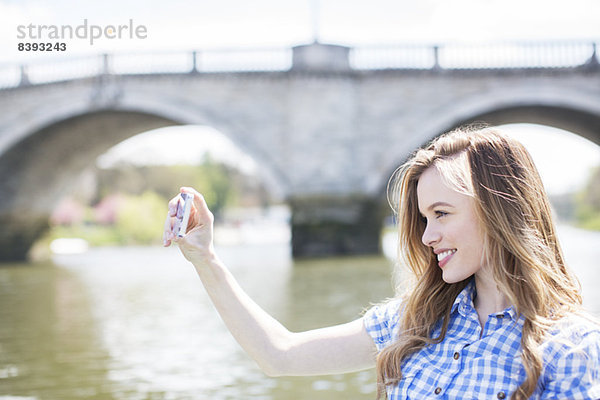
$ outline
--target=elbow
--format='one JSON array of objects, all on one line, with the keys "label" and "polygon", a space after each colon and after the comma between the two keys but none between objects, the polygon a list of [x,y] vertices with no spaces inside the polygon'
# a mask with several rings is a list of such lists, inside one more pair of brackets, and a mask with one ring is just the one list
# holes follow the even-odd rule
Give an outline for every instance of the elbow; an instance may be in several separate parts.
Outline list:
[{"label": "elbow", "polygon": [[265,375],[272,378],[284,376],[285,374],[281,371],[277,369],[270,366],[259,365],[260,368]]},{"label": "elbow", "polygon": [[276,377],[287,376],[288,374],[286,371],[286,364],[284,360],[285,356],[285,352],[281,351],[277,351],[269,357],[263,358],[261,361],[257,360],[257,363],[262,372],[269,377]]},{"label": "elbow", "polygon": [[255,359],[260,369],[269,377],[278,377],[291,375],[289,360],[287,358],[289,354],[289,341],[284,341],[272,347],[271,347],[269,351],[265,351],[260,359]]},{"label": "elbow", "polygon": [[276,378],[281,376],[285,376],[286,374],[283,367],[281,363],[276,361],[276,359],[271,359],[269,360],[265,359],[260,360],[256,360],[256,363],[262,372],[266,375],[271,378]]}]

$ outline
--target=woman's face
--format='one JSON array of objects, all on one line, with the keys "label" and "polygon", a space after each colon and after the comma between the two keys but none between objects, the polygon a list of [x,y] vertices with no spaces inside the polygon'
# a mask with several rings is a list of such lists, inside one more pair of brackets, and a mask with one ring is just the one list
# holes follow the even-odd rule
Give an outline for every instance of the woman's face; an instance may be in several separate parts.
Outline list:
[{"label": "woman's face", "polygon": [[427,246],[431,247],[437,257],[439,266],[442,270],[443,280],[448,283],[460,282],[478,272],[482,267],[482,259],[484,244],[484,233],[475,211],[475,203],[472,198],[449,187],[444,183],[436,167],[429,167],[419,178],[417,186],[418,205],[421,215],[426,221],[426,228],[422,237],[422,242]]}]

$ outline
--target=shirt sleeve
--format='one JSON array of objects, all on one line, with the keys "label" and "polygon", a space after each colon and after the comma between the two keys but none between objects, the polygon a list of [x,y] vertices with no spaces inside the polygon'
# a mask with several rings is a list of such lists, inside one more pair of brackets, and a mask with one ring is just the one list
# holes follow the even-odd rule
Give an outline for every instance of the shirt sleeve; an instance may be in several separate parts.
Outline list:
[{"label": "shirt sleeve", "polygon": [[561,342],[559,349],[546,367],[545,387],[541,399],[545,400],[556,399],[600,399],[600,330],[594,330],[575,337],[571,337],[572,343]]},{"label": "shirt sleeve", "polygon": [[364,325],[367,331],[372,338],[379,352],[396,339],[399,331],[400,307],[401,303],[399,299],[393,299],[386,303],[374,306],[367,311],[363,317]]}]

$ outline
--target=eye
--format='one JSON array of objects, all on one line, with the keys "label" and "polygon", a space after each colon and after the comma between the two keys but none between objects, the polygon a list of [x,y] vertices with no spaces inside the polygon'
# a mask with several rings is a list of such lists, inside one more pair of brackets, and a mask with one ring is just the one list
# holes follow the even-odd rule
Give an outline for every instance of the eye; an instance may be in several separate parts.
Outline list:
[{"label": "eye", "polygon": [[419,217],[421,221],[425,224],[427,224],[427,218],[421,214],[420,215]]},{"label": "eye", "polygon": [[435,211],[436,219],[441,218],[439,217],[443,217],[447,215],[448,215],[448,213],[443,211],[437,210],[439,211]]}]

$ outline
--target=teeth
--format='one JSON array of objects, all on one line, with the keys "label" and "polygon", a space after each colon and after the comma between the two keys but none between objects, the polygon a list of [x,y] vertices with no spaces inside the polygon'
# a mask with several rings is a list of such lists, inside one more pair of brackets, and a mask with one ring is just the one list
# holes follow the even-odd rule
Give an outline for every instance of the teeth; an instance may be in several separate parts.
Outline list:
[{"label": "teeth", "polygon": [[449,250],[441,253],[437,255],[437,260],[440,261],[447,257],[457,251],[455,250],[457,249],[452,249],[454,250]]}]

